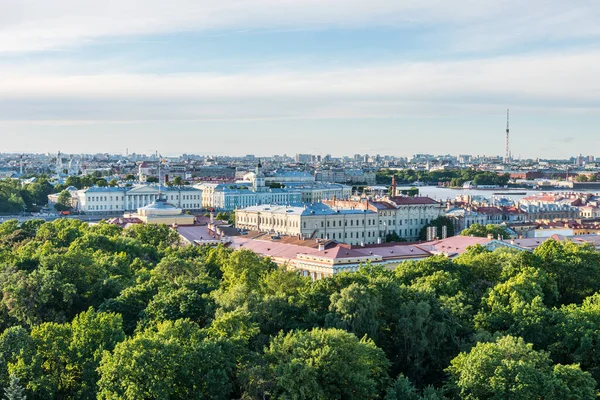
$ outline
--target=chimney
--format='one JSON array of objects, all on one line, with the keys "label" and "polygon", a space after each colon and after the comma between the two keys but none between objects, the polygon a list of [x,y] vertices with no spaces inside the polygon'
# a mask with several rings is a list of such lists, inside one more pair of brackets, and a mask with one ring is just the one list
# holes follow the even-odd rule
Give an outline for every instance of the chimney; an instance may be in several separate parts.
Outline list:
[{"label": "chimney", "polygon": [[320,243],[318,247],[318,251],[322,252],[323,251],[325,250],[325,245],[322,243]]},{"label": "chimney", "polygon": [[503,239],[502,238],[501,234],[498,234],[498,239],[499,241]]},{"label": "chimney", "polygon": [[493,234],[488,234],[487,237],[490,241],[491,240],[493,239]]},{"label": "chimney", "polygon": [[381,244],[382,242],[382,241],[381,237],[378,237],[377,240],[377,244]]},{"label": "chimney", "polygon": [[395,197],[396,196],[397,188],[396,180],[395,175],[392,175],[392,184],[391,197]]}]

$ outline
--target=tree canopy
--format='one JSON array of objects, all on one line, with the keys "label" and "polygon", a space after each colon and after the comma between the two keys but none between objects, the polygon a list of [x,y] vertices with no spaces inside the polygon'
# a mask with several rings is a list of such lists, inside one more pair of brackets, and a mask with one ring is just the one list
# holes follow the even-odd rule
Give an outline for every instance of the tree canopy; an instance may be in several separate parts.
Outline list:
[{"label": "tree canopy", "polygon": [[593,247],[549,240],[532,252],[501,249],[492,252],[478,245],[453,259],[440,256],[406,262],[393,271],[376,264],[363,264],[356,273],[345,272],[314,281],[247,250],[233,251],[225,247],[182,246],[176,232],[165,225],[138,225],[125,229],[102,222],[92,226],[77,220],[63,219],[52,221],[8,221],[0,225],[0,384],[7,398],[48,399],[397,399],[595,399],[600,371],[600,256]]}]

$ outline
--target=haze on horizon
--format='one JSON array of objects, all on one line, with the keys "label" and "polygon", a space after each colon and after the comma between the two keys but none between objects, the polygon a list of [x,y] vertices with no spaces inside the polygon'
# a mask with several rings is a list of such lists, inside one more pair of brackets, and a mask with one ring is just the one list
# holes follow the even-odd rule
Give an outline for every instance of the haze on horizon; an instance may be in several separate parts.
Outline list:
[{"label": "haze on horizon", "polygon": [[557,0],[506,1],[476,0],[403,0],[342,1],[292,0],[223,0],[216,2],[185,0],[122,0],[114,3],[68,0],[0,0],[0,120],[1,150],[5,152],[126,153],[151,153],[158,149],[165,154],[199,153],[240,155],[250,153],[258,155],[306,153],[341,155],[359,153],[406,156],[414,153],[503,155],[506,108],[511,108],[511,149],[514,157],[565,158],[579,153],[594,154],[600,143],[600,78],[596,68],[600,63],[600,2],[583,0],[574,4]]}]

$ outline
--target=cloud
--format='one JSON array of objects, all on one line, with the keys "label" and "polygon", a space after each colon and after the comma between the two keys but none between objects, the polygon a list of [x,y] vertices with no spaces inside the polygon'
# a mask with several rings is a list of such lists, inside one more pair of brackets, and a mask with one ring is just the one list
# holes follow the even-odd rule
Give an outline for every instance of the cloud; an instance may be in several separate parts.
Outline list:
[{"label": "cloud", "polygon": [[[600,3],[594,0],[580,0],[576,5],[562,0],[499,1],[493,0],[337,0],[222,0],[218,1],[198,0],[125,0],[104,2],[88,0],[0,0],[0,52],[23,52],[66,48],[104,38],[193,31],[263,29],[305,29],[368,26],[390,26],[394,27],[417,26],[430,28],[438,33],[430,39],[440,41],[449,47],[469,49],[507,45],[516,41],[520,42],[550,38],[560,39],[598,36],[600,29],[597,23],[600,12]],[[441,27],[441,35],[436,29]]]},{"label": "cloud", "polygon": [[458,110],[516,107],[538,108],[564,112],[600,113],[600,80],[595,67],[600,64],[600,51],[590,51],[581,53],[550,53],[527,56],[508,56],[471,60],[436,62],[396,62],[380,65],[322,70],[258,71],[230,74],[221,73],[203,74],[45,74],[38,70],[20,71],[16,68],[0,68],[0,119],[97,120],[207,119],[316,118],[350,118],[355,117],[378,118],[402,115],[433,116],[450,115]]}]

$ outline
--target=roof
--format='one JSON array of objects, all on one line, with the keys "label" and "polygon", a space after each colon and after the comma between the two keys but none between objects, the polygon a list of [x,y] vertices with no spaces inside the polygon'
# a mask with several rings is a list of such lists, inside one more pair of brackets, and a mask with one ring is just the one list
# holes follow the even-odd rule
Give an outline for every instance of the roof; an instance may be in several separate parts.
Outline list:
[{"label": "roof", "polygon": [[465,252],[468,247],[478,245],[486,245],[493,240],[486,237],[460,236],[453,236],[448,238],[430,242],[419,244],[418,247],[426,251],[434,253],[444,253],[450,255],[456,255]]},{"label": "roof", "polygon": [[164,199],[157,199],[156,201],[142,208],[142,209],[147,210],[174,210],[179,209],[173,205],[169,203]]},{"label": "roof", "polygon": [[368,214],[373,214],[374,212],[369,210],[351,209],[334,209],[322,203],[316,203],[312,204],[307,204],[304,206],[291,206],[269,205],[249,206],[239,211],[254,212],[259,212],[275,214],[296,215],[306,216],[313,215],[334,215],[339,214],[343,215]]},{"label": "roof", "polygon": [[412,197],[401,197],[393,197],[389,200],[398,205],[439,205],[440,203],[433,199],[429,197],[418,197],[420,196]]}]

